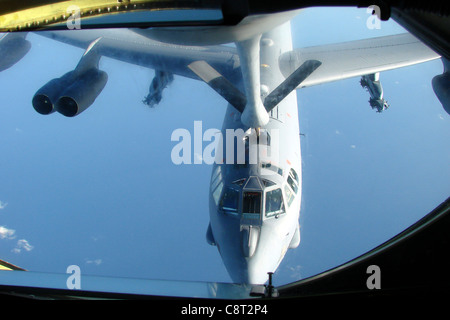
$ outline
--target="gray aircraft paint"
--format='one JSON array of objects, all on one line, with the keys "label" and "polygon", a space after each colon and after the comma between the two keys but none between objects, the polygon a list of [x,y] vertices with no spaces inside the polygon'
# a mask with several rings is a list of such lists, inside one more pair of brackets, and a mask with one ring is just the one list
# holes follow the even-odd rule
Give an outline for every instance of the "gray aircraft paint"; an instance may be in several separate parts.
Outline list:
[{"label": "gray aircraft paint", "polygon": [[[283,258],[291,242],[299,227],[298,223],[301,199],[301,163],[300,140],[296,92],[292,91],[270,114],[270,119],[266,126],[261,128],[261,132],[277,130],[279,134],[278,141],[271,141],[271,145],[278,142],[279,162],[270,164],[282,170],[282,176],[270,169],[261,167],[265,160],[260,157],[257,164],[240,165],[236,164],[215,164],[213,168],[210,195],[210,213],[212,234],[229,274],[235,282],[264,283],[267,279],[267,273],[275,271]],[[222,179],[224,187],[230,187],[240,191],[239,206],[239,211],[242,210],[242,191],[245,184],[239,186],[233,182],[245,178],[247,183],[250,177],[256,177],[263,183],[260,190],[265,191],[281,188],[285,196],[284,188],[291,168],[296,171],[300,183],[294,200],[289,207],[285,199],[283,200],[286,212],[277,216],[267,217],[263,214],[265,201],[263,196],[261,208],[261,216],[257,219],[248,219],[242,214],[225,213],[219,209],[214,195],[217,179]],[[278,54],[292,50],[292,45],[289,22],[261,36],[261,50],[260,54],[262,95],[266,95],[279,85],[284,79],[278,65]],[[249,127],[243,125],[234,107],[229,104],[224,120],[222,131],[224,137],[227,129],[248,131]],[[254,251],[251,257],[246,257],[246,240],[252,242],[250,251]],[[264,187],[263,179],[273,182],[274,186]],[[265,148],[265,144],[260,144],[258,148]]]}]

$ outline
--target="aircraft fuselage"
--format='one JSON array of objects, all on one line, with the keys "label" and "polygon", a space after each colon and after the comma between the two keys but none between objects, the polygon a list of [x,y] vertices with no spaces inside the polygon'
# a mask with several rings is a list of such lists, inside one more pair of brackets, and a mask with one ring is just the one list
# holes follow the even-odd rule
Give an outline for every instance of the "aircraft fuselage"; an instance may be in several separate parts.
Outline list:
[{"label": "aircraft fuselage", "polygon": [[[222,127],[223,145],[223,158],[213,165],[210,190],[210,224],[207,235],[209,243],[216,245],[232,280],[237,283],[265,283],[268,277],[268,272],[274,272],[283,258],[288,248],[295,248],[300,242],[299,217],[301,198],[301,162],[300,139],[296,93],[295,89],[269,113],[270,121],[258,131],[244,125],[239,114],[233,106],[228,106]],[[292,50],[292,41],[289,22],[262,35],[260,45],[260,58],[261,70],[260,74],[262,98],[285,80],[279,69],[278,58],[281,53]],[[241,146],[245,151],[245,163],[239,156]],[[236,138],[228,138],[234,132]]]}]

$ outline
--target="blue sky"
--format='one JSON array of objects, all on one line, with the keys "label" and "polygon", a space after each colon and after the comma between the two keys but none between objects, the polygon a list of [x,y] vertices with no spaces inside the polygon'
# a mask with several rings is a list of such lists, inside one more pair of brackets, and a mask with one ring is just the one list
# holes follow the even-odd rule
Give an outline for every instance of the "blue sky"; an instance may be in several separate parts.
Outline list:
[{"label": "blue sky", "polygon": [[[211,165],[174,165],[169,156],[175,143],[169,140],[174,129],[185,128],[192,132],[195,120],[203,120],[203,129],[221,128],[227,102],[202,83],[178,77],[164,93],[162,103],[152,110],[142,104],[154,71],[107,59],[101,60],[101,69],[108,73],[109,82],[93,106],[78,117],[66,118],[58,114],[43,117],[32,109],[31,100],[36,90],[51,79],[62,75],[75,67],[84,51],[31,34],[28,39],[34,44],[28,55],[13,67],[0,74],[0,226],[0,258],[33,271],[65,273],[68,265],[79,265],[83,274],[123,277],[230,282],[216,248],[206,244],[205,233],[209,221],[208,196]],[[380,77],[390,109],[380,114],[374,112],[368,104],[369,94],[359,86],[359,77],[303,89],[298,92],[303,164],[303,199],[300,222],[302,242],[296,250],[289,250],[274,277],[275,284],[283,284],[313,275],[345,262],[384,242],[416,221],[446,198],[450,190],[449,160],[450,118],[440,105],[431,88],[431,78],[443,71],[441,61],[432,62],[382,73]],[[399,33],[404,31],[392,21],[381,24],[381,29],[366,28],[366,9],[310,9],[293,21],[294,48]]]}]

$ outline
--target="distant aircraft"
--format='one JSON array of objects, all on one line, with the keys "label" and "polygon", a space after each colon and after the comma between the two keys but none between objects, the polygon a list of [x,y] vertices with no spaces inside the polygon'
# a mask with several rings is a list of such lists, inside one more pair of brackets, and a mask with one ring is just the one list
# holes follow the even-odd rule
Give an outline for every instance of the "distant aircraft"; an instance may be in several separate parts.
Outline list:
[{"label": "distant aircraft", "polygon": [[[42,114],[49,114],[56,111],[68,117],[76,116],[91,106],[106,84],[108,75],[99,69],[99,60],[103,56],[154,69],[156,75],[153,80],[148,103],[153,104],[160,100],[164,89],[171,80],[171,74],[203,81],[229,102],[222,128],[223,138],[234,134],[223,146],[223,159],[217,157],[212,169],[209,197],[210,209],[210,222],[206,234],[208,243],[216,246],[233,282],[240,283],[262,284],[267,281],[269,272],[275,272],[288,249],[297,247],[300,242],[299,219],[302,189],[301,152],[296,89],[352,77],[367,79],[371,98],[382,98],[372,85],[376,80],[370,76],[384,71],[428,61],[441,57],[409,34],[404,34],[305,48],[293,49],[290,20],[298,14],[298,10],[278,13],[249,16],[235,26],[216,26],[166,27],[146,29],[45,31],[38,34],[72,45],[86,49],[76,68],[59,78],[52,80],[37,91],[32,102],[36,111]],[[25,55],[30,46],[25,33],[9,33],[0,40],[0,70],[10,67]],[[235,42],[235,47],[222,45]]]}]

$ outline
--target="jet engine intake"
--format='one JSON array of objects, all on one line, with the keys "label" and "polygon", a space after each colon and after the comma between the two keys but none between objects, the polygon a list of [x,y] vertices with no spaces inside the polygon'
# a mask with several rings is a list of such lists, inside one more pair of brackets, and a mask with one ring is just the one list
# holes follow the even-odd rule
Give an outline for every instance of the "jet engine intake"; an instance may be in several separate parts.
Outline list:
[{"label": "jet engine intake", "polygon": [[93,68],[80,75],[75,71],[71,71],[59,78],[53,79],[37,91],[33,98],[32,103],[34,108],[38,113],[46,115],[57,111],[65,116],[70,117],[76,116],[89,107],[96,99],[106,85],[108,77],[106,72]]},{"label": "jet engine intake", "polygon": [[39,113],[45,115],[52,113],[55,111],[54,105],[64,90],[66,88],[73,82],[74,76],[74,71],[70,71],[61,77],[51,80],[37,91],[32,100],[32,104],[35,110]]},{"label": "jet engine intake", "polygon": [[79,77],[78,77],[76,81],[61,94],[55,105],[55,110],[64,115],[64,116],[71,117],[78,115],[92,105],[92,104],[106,85],[108,77],[106,72],[96,69],[91,69]]}]

